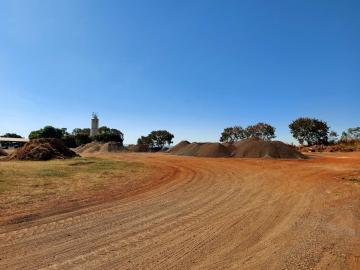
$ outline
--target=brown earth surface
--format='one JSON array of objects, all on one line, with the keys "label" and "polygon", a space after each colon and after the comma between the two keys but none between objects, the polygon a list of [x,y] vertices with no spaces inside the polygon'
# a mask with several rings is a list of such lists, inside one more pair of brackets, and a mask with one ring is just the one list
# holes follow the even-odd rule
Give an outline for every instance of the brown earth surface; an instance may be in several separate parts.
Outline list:
[{"label": "brown earth surface", "polygon": [[189,156],[204,157],[229,157],[231,153],[230,152],[225,146],[219,143],[195,143],[197,142],[190,143],[182,141],[173,148],[169,150],[169,153],[177,155]]},{"label": "brown earth surface", "polygon": [[76,156],[77,154],[65,146],[63,142],[59,139],[51,138],[43,138],[31,140],[21,147],[15,150],[13,153],[6,157],[7,160],[41,160],[60,159],[71,158]]},{"label": "brown earth surface", "polygon": [[29,218],[18,224],[7,224],[0,226],[0,269],[219,269],[360,269],[360,153],[313,154],[310,160],[234,159],[222,158],[217,159],[173,156],[162,153],[150,154],[123,153],[117,154],[100,154],[105,158],[139,162],[159,168],[151,175],[155,185],[147,185],[125,197],[108,196],[108,201],[36,219]]},{"label": "brown earth surface", "polygon": [[175,155],[203,157],[230,157],[253,158],[264,158],[287,159],[306,159],[307,157],[301,153],[296,148],[279,141],[266,141],[254,138],[246,139],[236,142],[219,144],[221,143],[190,143],[186,141],[182,141],[169,150],[168,152]]},{"label": "brown earth surface", "polygon": [[1,148],[0,149],[0,156],[7,156],[8,154],[6,151]]},{"label": "brown earth surface", "polygon": [[105,143],[101,142],[94,141],[87,144],[82,145],[74,149],[76,153],[83,154],[85,154],[99,152],[105,153],[118,152],[124,151],[124,147],[123,147],[122,143],[117,142],[113,142],[111,141]]}]

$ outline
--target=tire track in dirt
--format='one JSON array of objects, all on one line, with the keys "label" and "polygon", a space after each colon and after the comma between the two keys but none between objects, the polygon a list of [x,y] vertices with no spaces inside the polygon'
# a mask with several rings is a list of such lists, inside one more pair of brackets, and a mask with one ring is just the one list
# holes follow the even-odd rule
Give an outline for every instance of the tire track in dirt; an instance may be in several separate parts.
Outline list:
[{"label": "tire track in dirt", "polygon": [[[346,229],[333,230],[335,225],[329,225],[334,216],[343,214],[341,206],[350,204],[356,206],[355,194],[360,195],[359,188],[328,180],[332,174],[331,167],[327,163],[322,167],[318,160],[306,162],[227,159],[214,159],[175,157],[162,154],[148,155],[128,155],[120,154],[105,157],[147,163],[158,167],[167,172],[161,186],[121,199],[59,215],[51,216],[16,227],[10,226],[1,229],[0,240],[0,269],[183,269],[187,268],[202,269],[279,269],[310,269],[321,266],[328,256],[333,264],[345,269],[355,269],[357,248],[345,245],[350,242],[358,243],[351,234],[338,234]],[[342,199],[344,204],[330,208],[326,206],[334,202],[338,204]],[[344,194],[326,193],[341,188]],[[359,217],[359,209],[353,208],[353,215]],[[349,163],[346,167],[345,171],[353,166]]]}]

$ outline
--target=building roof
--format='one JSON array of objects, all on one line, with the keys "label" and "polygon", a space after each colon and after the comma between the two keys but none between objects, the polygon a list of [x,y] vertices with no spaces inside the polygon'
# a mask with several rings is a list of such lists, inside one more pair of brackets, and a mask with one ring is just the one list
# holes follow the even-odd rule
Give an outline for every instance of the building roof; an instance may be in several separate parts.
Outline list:
[{"label": "building roof", "polygon": [[29,140],[25,138],[18,138],[4,137],[0,137],[0,142],[28,142]]}]

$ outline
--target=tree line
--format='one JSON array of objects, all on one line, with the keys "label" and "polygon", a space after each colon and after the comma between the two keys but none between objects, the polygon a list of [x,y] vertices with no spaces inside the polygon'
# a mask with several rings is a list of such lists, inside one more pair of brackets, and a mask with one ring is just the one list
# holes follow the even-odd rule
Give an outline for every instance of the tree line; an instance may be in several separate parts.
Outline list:
[{"label": "tree line", "polygon": [[[66,128],[58,128],[48,125],[38,130],[31,131],[28,137],[30,140],[44,138],[54,138],[61,139],[67,147],[74,148],[93,141],[104,142],[114,141],[123,144],[124,138],[124,134],[120,130],[103,126],[98,129],[98,134],[90,137],[90,128],[76,128],[71,132],[69,133]],[[151,132],[146,136],[141,136],[137,141],[137,145],[140,146],[143,151],[158,151],[166,147],[169,147],[173,142],[174,135],[166,130],[156,130]],[[20,138],[22,137],[14,133],[5,133],[2,137]]]},{"label": "tree line", "polygon": [[[289,128],[292,135],[301,145],[306,144],[310,146],[315,145],[324,145],[333,144],[339,142],[347,143],[360,140],[360,127],[350,128],[346,131],[343,132],[340,138],[335,131],[330,131],[330,128],[326,122],[315,118],[300,117],[290,123]],[[243,128],[240,126],[226,127],[221,134],[220,142],[234,142],[245,139],[252,138],[256,138],[268,141],[276,138],[275,132],[276,128],[268,124],[262,122]]]},{"label": "tree line", "polygon": [[[335,131],[330,131],[330,128],[326,122],[315,118],[301,117],[296,119],[289,124],[290,133],[301,145],[306,144],[310,146],[315,145],[325,145],[337,143],[349,143],[360,140],[360,127],[350,128],[342,133],[340,137]],[[57,128],[48,125],[38,130],[30,132],[29,139],[48,138],[57,138],[62,140],[66,146],[72,148],[94,141],[105,142],[114,141],[123,144],[124,139],[124,135],[120,130],[103,126],[98,129],[98,134],[94,136],[90,136],[90,128],[75,128],[69,133],[66,128]],[[274,127],[266,123],[260,122],[245,128],[239,126],[227,127],[222,132],[220,138],[220,142],[226,143],[239,141],[244,139],[253,138],[257,138],[262,140],[269,141],[276,138]],[[154,130],[145,136],[141,136],[137,141],[137,146],[143,151],[157,151],[169,147],[173,142],[174,135],[166,130]],[[0,137],[22,138],[14,133],[6,133]]]},{"label": "tree line", "polygon": [[37,130],[30,132],[29,137],[30,140],[34,139],[47,138],[54,138],[61,139],[67,147],[74,148],[83,144],[89,143],[93,141],[105,142],[114,141],[123,144],[124,134],[120,130],[107,127],[108,126],[103,126],[98,129],[98,134],[90,137],[90,128],[75,128],[70,134],[66,128],[56,128],[49,125]]}]

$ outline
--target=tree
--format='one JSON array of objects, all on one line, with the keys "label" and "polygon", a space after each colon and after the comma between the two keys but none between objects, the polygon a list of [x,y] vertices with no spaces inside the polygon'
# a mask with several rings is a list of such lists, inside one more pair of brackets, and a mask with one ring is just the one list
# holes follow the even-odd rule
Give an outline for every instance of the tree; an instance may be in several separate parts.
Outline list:
[{"label": "tree", "polygon": [[221,135],[220,140],[220,142],[233,142],[241,140],[246,138],[245,130],[240,126],[233,126],[235,127],[231,127],[225,128]]},{"label": "tree", "polygon": [[104,142],[114,141],[118,142],[123,143],[124,137],[123,133],[119,130],[115,129],[111,129],[105,126],[102,127],[98,129],[98,134],[94,136],[95,141]]},{"label": "tree", "polygon": [[248,126],[245,131],[245,134],[247,138],[252,138],[250,137],[258,138],[264,140],[270,141],[270,140],[275,138],[275,128],[272,126],[268,124],[260,122],[261,123],[256,123],[258,124]]},{"label": "tree", "polygon": [[98,133],[101,134],[110,133],[111,131],[111,129],[110,128],[106,126],[103,126],[98,128]]},{"label": "tree", "polygon": [[152,147],[158,147],[156,148],[162,149],[165,145],[166,144],[170,145],[172,142],[173,137],[174,139],[174,135],[169,132],[165,130],[159,130],[155,131],[152,131],[149,135],[150,140],[153,141],[150,143],[154,146]]},{"label": "tree", "polygon": [[149,150],[154,151],[163,149],[166,144],[170,145],[172,142],[173,137],[174,139],[174,135],[169,132],[165,130],[156,130],[158,131],[153,131],[147,136],[141,136],[137,141],[138,145],[143,147],[143,149],[147,148]]},{"label": "tree", "polygon": [[329,134],[329,140],[328,138],[329,143],[333,144],[336,143],[338,136],[337,132],[333,131],[332,130]]},{"label": "tree", "polygon": [[345,132],[343,132],[340,140],[343,141],[348,142],[360,140],[360,127],[356,127],[354,128],[350,128]]},{"label": "tree", "polygon": [[87,134],[83,133],[79,133],[75,135],[71,135],[74,136],[75,142],[77,146],[78,146],[89,143],[92,141],[91,137]]},{"label": "tree", "polygon": [[74,148],[78,146],[80,146],[76,143],[75,136],[71,134],[68,134],[62,137],[62,142],[63,140],[64,145],[70,148]]},{"label": "tree", "polygon": [[74,130],[73,128],[72,134],[76,136],[77,135],[79,134],[86,135],[90,136],[90,128],[75,128]]},{"label": "tree", "polygon": [[5,133],[5,134],[0,136],[1,137],[16,138],[21,138],[23,137],[15,133]]},{"label": "tree", "polygon": [[92,139],[90,136],[90,128],[76,128],[74,129],[73,129],[72,133],[71,133],[74,138],[74,139],[76,146],[78,146],[89,143],[93,140]]},{"label": "tree", "polygon": [[302,117],[295,120],[289,125],[290,131],[294,138],[298,140],[300,144],[304,144],[305,141],[308,145],[323,144],[328,144],[328,139],[329,127],[326,122],[313,118],[308,118]]},{"label": "tree", "polygon": [[148,149],[152,149],[154,147],[152,139],[151,140],[150,136],[141,136],[137,141],[137,145],[140,147],[141,151],[146,152],[150,150]]},{"label": "tree", "polygon": [[46,126],[43,128],[38,130],[32,131],[29,135],[29,139],[48,138],[56,138],[60,139],[64,136],[64,132],[66,132],[66,130],[52,127],[53,126]]}]

